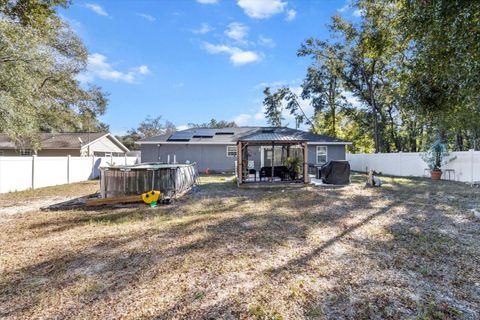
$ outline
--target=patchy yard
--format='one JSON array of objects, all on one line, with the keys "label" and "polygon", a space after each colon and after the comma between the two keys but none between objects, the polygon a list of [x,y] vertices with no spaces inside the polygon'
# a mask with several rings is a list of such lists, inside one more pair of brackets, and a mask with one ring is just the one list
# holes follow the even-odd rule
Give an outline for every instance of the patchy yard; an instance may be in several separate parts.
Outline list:
[{"label": "patchy yard", "polygon": [[[12,215],[0,223],[0,318],[157,318],[162,319],[181,318],[324,319],[410,318],[429,319],[480,319],[480,222],[469,209],[480,208],[480,190],[452,182],[433,183],[427,180],[383,178],[385,185],[379,189],[363,189],[364,178],[356,174],[353,185],[343,188],[310,188],[275,190],[259,190],[237,189],[234,184],[221,177],[201,178],[202,184],[195,191],[173,205],[156,208],[42,212],[36,211]],[[15,202],[28,203],[29,199],[18,194],[0,195],[0,206]],[[30,198],[39,201],[46,196],[44,190],[30,191]],[[70,197],[76,188],[67,187],[66,194],[58,193],[59,197]],[[79,186],[77,195],[87,190]]]},{"label": "patchy yard", "polygon": [[47,187],[39,189],[8,193],[4,194],[0,194],[0,223],[5,221],[11,219],[13,215],[40,210],[40,208],[49,206],[56,203],[60,203],[65,201],[95,193],[99,191],[99,182],[95,180],[66,185]]}]

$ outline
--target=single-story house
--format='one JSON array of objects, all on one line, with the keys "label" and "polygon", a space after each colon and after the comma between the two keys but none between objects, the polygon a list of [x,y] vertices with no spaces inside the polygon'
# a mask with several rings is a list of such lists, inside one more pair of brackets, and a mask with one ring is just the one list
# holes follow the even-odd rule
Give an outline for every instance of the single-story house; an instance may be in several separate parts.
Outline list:
[{"label": "single-story house", "polygon": [[[235,164],[237,160],[237,151],[238,143],[242,141],[251,142],[248,151],[248,167],[258,170],[263,166],[281,165],[285,157],[285,142],[295,140],[306,144],[308,149],[307,158],[308,165],[317,166],[332,160],[345,160],[345,146],[352,143],[328,136],[316,134],[309,132],[283,127],[279,128],[271,127],[238,127],[221,129],[205,128],[192,128],[167,134],[146,138],[137,142],[141,146],[142,162],[164,162],[191,163],[196,162],[198,170],[203,171],[208,170],[212,172],[235,172]],[[292,146],[291,152],[300,154],[301,150]]]},{"label": "single-story house", "polygon": [[101,157],[106,156],[123,156],[130,150],[122,144],[119,140],[109,133],[100,132],[98,133],[42,133],[40,136],[40,149],[36,152],[30,148],[26,147],[19,147],[4,134],[0,134],[0,156],[29,156],[33,155],[44,156],[97,156]]}]

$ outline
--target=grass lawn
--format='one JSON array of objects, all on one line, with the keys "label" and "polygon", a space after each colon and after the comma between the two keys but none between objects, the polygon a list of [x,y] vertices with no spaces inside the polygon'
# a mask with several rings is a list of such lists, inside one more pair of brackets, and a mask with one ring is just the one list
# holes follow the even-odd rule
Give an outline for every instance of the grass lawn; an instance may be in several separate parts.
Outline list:
[{"label": "grass lawn", "polygon": [[[239,189],[224,176],[203,177],[197,189],[172,205],[158,207],[43,212],[38,210],[10,215],[0,222],[0,318],[157,319],[248,319],[406,319],[480,319],[480,222],[469,209],[480,208],[480,190],[455,182],[433,182],[421,179],[383,178],[384,186],[374,189],[363,188],[365,177],[355,174],[352,185],[343,188]],[[82,184],[0,195],[0,208],[20,201],[24,204],[54,197],[82,195],[98,190],[97,181]]]}]

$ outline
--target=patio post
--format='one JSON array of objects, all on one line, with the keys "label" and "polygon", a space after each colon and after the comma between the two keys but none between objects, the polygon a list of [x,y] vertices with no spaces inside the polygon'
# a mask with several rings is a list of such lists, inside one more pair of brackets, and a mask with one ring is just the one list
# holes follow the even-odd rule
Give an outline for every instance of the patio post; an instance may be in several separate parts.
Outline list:
[{"label": "patio post", "polygon": [[271,168],[271,179],[272,179],[271,181],[273,184],[274,180],[274,165],[275,153],[274,142],[272,139],[272,151]]},{"label": "patio post", "polygon": [[304,183],[307,184],[309,183],[308,168],[308,147],[307,142],[303,142],[305,143],[302,143],[303,149],[303,164],[304,168],[303,169]]},{"label": "patio post", "polygon": [[243,183],[243,174],[242,169],[243,171],[242,164],[242,143],[243,142],[239,141],[237,143],[237,185],[239,185]]}]

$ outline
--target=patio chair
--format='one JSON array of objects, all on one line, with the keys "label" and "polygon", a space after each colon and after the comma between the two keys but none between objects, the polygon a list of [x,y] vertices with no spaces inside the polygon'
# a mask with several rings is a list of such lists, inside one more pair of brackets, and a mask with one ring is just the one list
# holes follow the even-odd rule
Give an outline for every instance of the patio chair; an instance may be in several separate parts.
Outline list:
[{"label": "patio chair", "polygon": [[254,169],[250,169],[249,168],[248,173],[249,176],[253,174],[254,178],[254,182],[256,182],[256,175],[257,171]]}]

